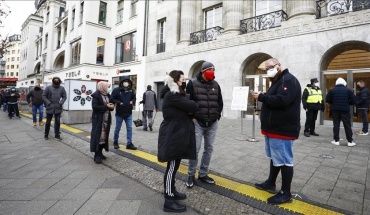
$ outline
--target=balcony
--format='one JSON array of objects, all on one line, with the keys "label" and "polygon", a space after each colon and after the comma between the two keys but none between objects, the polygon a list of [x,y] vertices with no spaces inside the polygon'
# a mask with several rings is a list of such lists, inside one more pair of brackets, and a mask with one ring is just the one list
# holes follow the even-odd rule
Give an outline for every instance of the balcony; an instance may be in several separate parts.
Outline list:
[{"label": "balcony", "polygon": [[0,65],[6,65],[6,61],[2,61],[4,60],[0,61]]},{"label": "balcony", "polygon": [[277,27],[280,27],[282,22],[287,20],[288,16],[283,10],[280,10],[265,14],[242,20],[240,20],[240,33],[243,34],[259,31]]},{"label": "balcony", "polygon": [[190,45],[206,42],[216,40],[217,38],[217,36],[222,34],[224,29],[221,27],[217,26],[215,27],[203,30],[196,32],[191,33],[190,36]]},{"label": "balcony", "polygon": [[5,70],[0,70],[0,74],[2,75],[5,74]]},{"label": "balcony", "polygon": [[159,43],[161,44],[157,44],[157,53],[165,52],[165,43]]},{"label": "balcony", "polygon": [[316,18],[319,19],[325,17],[337,15],[351,12],[363,10],[370,9],[370,0],[318,0],[320,1],[316,1]]}]

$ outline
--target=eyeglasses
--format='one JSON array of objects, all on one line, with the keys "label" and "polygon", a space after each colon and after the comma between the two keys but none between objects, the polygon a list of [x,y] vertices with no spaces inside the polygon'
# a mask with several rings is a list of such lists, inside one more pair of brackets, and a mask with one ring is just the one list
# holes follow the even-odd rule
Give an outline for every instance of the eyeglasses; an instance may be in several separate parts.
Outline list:
[{"label": "eyeglasses", "polygon": [[269,67],[266,67],[266,71],[271,69],[275,67],[277,64],[278,66],[278,63],[274,65]]}]

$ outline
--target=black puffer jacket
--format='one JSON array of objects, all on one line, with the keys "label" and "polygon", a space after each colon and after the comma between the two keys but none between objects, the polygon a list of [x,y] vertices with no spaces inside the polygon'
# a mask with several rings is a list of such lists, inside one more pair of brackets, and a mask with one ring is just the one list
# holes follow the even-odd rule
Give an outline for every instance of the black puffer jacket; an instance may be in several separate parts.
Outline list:
[{"label": "black puffer jacket", "polygon": [[369,92],[368,88],[364,87],[362,88],[360,88],[360,90],[356,95],[356,107],[362,109],[368,109],[369,107],[370,92]]},{"label": "black puffer jacket", "polygon": [[350,110],[350,105],[354,105],[356,100],[356,99],[353,92],[345,86],[343,85],[337,85],[329,91],[326,97],[326,103],[330,103],[330,111],[334,111],[349,112]]},{"label": "black puffer jacket", "polygon": [[177,159],[196,159],[196,152],[195,129],[194,124],[189,116],[189,113],[194,113],[198,107],[195,101],[190,100],[183,95],[179,93],[178,85],[174,83],[172,78],[168,77],[167,85],[161,90],[161,97],[163,100],[162,110],[164,119],[160,126],[158,140],[158,161],[162,162],[166,162]]},{"label": "black puffer jacket", "polygon": [[[121,79],[119,86],[113,89],[110,100],[110,102],[116,104],[116,115],[121,116],[126,118],[127,117],[131,115],[132,115],[132,111],[136,101],[136,94],[134,90],[132,88],[132,81],[131,81],[129,76],[122,76]],[[129,82],[129,86],[124,88],[123,84],[124,80]]]},{"label": "black puffer jacket", "polygon": [[280,135],[297,138],[299,137],[300,127],[300,114],[301,90],[301,86],[299,82],[296,77],[289,73],[288,69],[285,69],[281,74],[279,78],[269,89],[265,94],[259,94],[258,101],[262,102],[261,115],[261,129],[267,132]]}]

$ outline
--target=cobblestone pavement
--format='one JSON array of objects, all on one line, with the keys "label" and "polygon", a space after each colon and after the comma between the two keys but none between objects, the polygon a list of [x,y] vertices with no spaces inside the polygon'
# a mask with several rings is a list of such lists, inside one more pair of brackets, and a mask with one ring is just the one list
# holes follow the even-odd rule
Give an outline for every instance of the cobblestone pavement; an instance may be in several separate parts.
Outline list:
[{"label": "cobblestone pavement", "polygon": [[[47,141],[43,139],[43,127],[36,127],[32,126],[31,120],[25,117],[21,119],[8,119],[6,113],[0,113],[0,145],[2,149],[0,153],[0,208],[1,214],[125,214],[167,214],[162,211],[163,203],[162,189],[163,173],[112,152],[104,153],[108,158],[103,165],[98,165],[93,162],[93,155],[89,150],[89,142],[70,134],[62,133],[63,140],[61,142],[51,138]],[[265,212],[209,191],[197,186],[190,190],[186,189],[183,182],[178,180],[177,185],[178,190],[187,193],[188,199],[182,202],[188,206],[188,210],[185,214],[266,214]],[[53,128],[48,136],[53,136]]]},{"label": "cobblestone pavement", "polygon": [[[302,131],[299,139],[294,142],[294,176],[292,184],[292,192],[300,195],[303,199],[338,208],[357,214],[370,214],[370,178],[369,173],[370,140],[369,136],[359,136],[355,134],[358,128],[354,128],[354,141],[357,145],[353,147],[347,147],[343,126],[340,131],[340,136],[344,139],[340,141],[341,146],[336,146],[330,143],[333,139],[332,126],[318,125],[315,132],[321,135],[317,137],[304,137]],[[244,139],[252,137],[252,120],[246,119],[230,119],[222,118],[219,122],[216,141],[210,166],[210,172],[251,185],[266,180],[268,176],[269,162],[265,155],[264,148],[264,139],[260,132],[260,125],[257,119],[255,123],[256,127],[255,137],[259,142],[249,142]],[[141,150],[156,154],[157,150],[158,129],[162,119],[162,113],[158,112],[155,120],[153,132],[143,131],[141,126],[133,129],[133,142]],[[78,124],[72,126],[90,132],[91,124]],[[123,124],[120,134],[120,143],[125,143],[125,125]],[[281,187],[281,179],[279,174],[277,187]],[[243,136],[241,132],[241,125],[243,121]],[[137,111],[132,115],[137,119]],[[186,159],[182,162],[186,165]]]}]

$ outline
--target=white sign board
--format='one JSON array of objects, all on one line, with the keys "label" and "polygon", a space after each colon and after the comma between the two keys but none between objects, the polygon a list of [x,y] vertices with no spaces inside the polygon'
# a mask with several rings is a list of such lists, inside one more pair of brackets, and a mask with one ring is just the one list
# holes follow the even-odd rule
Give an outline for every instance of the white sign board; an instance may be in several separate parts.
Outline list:
[{"label": "white sign board", "polygon": [[236,110],[247,111],[248,105],[249,86],[245,86],[247,87],[234,87],[233,90],[232,97],[231,110]]},{"label": "white sign board", "polygon": [[92,110],[91,104],[92,100],[91,94],[95,92],[96,90],[97,83],[94,81],[88,81],[78,80],[68,79],[70,80],[65,80],[64,85],[67,95],[67,99],[62,107],[66,110]]}]

